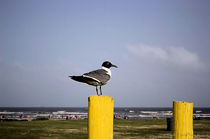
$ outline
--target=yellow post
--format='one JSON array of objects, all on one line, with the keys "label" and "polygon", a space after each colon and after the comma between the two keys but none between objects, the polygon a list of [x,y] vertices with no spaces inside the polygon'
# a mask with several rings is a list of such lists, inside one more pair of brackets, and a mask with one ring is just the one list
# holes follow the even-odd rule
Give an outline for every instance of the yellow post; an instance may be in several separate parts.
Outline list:
[{"label": "yellow post", "polygon": [[174,101],[173,104],[173,138],[176,139],[193,139],[193,103],[189,102],[179,101]]},{"label": "yellow post", "polygon": [[101,95],[92,95],[94,96],[89,96],[88,101],[88,138],[91,139],[113,139],[113,120],[114,104],[114,100],[112,97]]}]

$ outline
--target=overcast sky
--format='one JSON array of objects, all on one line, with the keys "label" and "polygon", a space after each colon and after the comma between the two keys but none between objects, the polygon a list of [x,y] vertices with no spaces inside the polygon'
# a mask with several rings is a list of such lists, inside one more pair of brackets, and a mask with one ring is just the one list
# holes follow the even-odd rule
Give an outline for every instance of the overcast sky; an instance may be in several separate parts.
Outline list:
[{"label": "overcast sky", "polygon": [[109,60],[120,68],[112,68],[112,78],[108,84],[102,87],[104,94],[114,97],[116,107],[130,106],[137,107],[172,107],[173,100],[189,101],[194,102],[194,106],[201,107],[210,107],[210,0],[195,1],[193,0],[170,0],[144,0],[106,0],[102,1],[54,0],[0,0],[0,106],[23,106],[45,106],[86,107],[88,103],[88,96],[96,94],[95,87],[76,82],[68,78],[69,75],[79,75],[101,67],[102,62]]}]

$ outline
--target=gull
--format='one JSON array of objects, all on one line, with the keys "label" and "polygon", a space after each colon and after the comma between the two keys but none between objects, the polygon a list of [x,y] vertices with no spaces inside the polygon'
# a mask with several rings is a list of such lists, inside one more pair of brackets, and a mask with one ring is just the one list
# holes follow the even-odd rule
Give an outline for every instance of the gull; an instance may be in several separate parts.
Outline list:
[{"label": "gull", "polygon": [[96,87],[96,91],[97,95],[99,95],[98,92],[98,85],[100,88],[100,95],[102,95],[102,91],[101,86],[105,85],[110,80],[111,76],[111,72],[110,68],[113,67],[117,68],[117,66],[108,61],[104,61],[106,62],[103,62],[101,69],[96,70],[86,73],[82,74],[84,75],[78,76],[68,76],[72,79],[79,82],[86,83],[89,85],[95,86]]}]

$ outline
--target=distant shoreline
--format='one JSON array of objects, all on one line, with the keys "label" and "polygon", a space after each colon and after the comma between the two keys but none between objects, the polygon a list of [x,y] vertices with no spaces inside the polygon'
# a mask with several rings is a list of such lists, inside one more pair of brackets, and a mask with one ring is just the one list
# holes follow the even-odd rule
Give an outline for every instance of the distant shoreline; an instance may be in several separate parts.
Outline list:
[{"label": "distant shoreline", "polygon": [[[0,115],[1,117],[16,118],[23,117],[28,118],[26,117],[34,118],[41,117],[57,119],[64,119],[74,117],[87,118],[88,114],[88,107],[0,107]],[[173,116],[173,108],[169,107],[115,107],[114,110],[114,118],[125,119],[162,119],[169,118]],[[210,119],[210,108],[199,107],[195,107],[193,111],[194,120],[195,119]]]}]

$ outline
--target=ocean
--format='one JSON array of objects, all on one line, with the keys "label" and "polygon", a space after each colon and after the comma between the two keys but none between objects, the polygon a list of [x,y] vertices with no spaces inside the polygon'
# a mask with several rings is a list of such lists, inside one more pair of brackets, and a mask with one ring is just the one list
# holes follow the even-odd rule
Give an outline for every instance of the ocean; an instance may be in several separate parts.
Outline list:
[{"label": "ocean", "polygon": [[[69,115],[77,115],[83,117],[87,117],[88,112],[88,108],[86,107],[0,107],[0,115],[14,116],[25,115],[30,115],[34,117],[38,116],[42,116],[57,115],[54,117],[61,117]],[[168,107],[169,108],[157,107],[153,107],[155,108],[149,107],[118,107],[114,108],[114,114],[115,118],[130,119],[148,119],[146,118],[152,119],[150,118],[160,119],[172,117],[173,113],[172,112],[172,108]],[[206,108],[202,107],[201,108],[197,107],[193,109],[194,117],[209,118],[210,118],[210,108]]]}]

